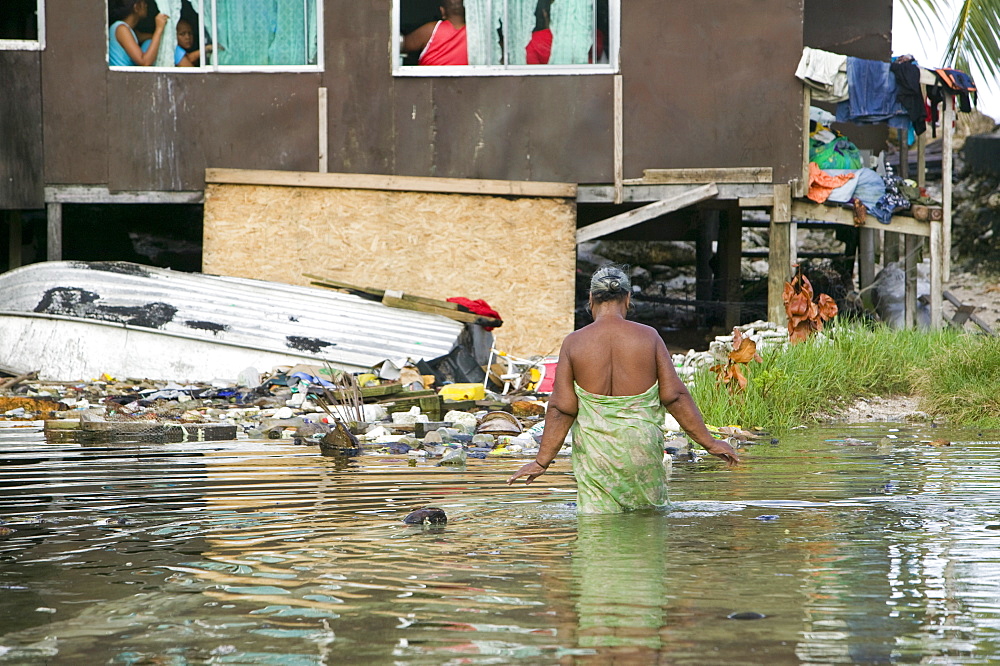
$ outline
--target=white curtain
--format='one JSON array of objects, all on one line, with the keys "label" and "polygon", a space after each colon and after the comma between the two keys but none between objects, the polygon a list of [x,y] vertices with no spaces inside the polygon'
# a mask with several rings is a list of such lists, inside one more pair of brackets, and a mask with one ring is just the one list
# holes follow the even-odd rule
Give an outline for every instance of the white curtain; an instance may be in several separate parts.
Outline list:
[{"label": "white curtain", "polygon": [[508,63],[514,65],[526,65],[526,48],[531,38],[536,21],[535,12],[537,0],[507,0],[508,17],[504,24],[504,32],[509,51],[508,56]]},{"label": "white curtain", "polygon": [[551,27],[553,34],[552,52],[549,63],[562,65],[571,64],[588,64],[595,33],[595,0],[553,0],[551,7]]},{"label": "white curtain", "polygon": [[465,0],[468,59],[470,65],[477,65],[500,64],[502,56],[502,50],[499,42],[498,31],[504,6],[504,0]]},{"label": "white curtain", "polygon": [[162,35],[158,53],[154,66],[159,67],[175,67],[175,50],[177,45],[176,34],[176,27],[181,14],[181,0],[156,0],[159,11],[169,16],[169,20],[166,25]]}]

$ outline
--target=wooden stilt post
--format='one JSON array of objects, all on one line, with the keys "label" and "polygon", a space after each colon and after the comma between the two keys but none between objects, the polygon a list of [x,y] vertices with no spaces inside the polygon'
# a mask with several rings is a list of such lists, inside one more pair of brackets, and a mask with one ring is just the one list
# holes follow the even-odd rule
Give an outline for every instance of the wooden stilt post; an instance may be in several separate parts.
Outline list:
[{"label": "wooden stilt post", "polygon": [[930,328],[935,329],[943,327],[942,294],[944,246],[943,229],[943,221],[931,221],[930,250],[931,291],[930,316]]},{"label": "wooden stilt post", "polygon": [[942,116],[942,200],[943,210],[941,266],[942,274],[941,279],[946,283],[950,278],[950,266],[952,219],[952,181],[953,163],[955,110],[951,95],[944,94],[944,110]]},{"label": "wooden stilt post", "polygon": [[47,203],[47,259],[50,261],[57,261],[62,259],[63,241],[62,203]]},{"label": "wooden stilt post", "polygon": [[742,295],[741,272],[742,246],[742,222],[741,211],[737,204],[722,210],[720,218],[718,256],[722,289],[722,297],[725,303],[725,327],[729,329],[740,324]]},{"label": "wooden stilt post", "polygon": [[714,286],[714,277],[711,265],[713,250],[712,243],[718,239],[718,222],[719,214],[717,210],[711,209],[701,209],[699,213],[699,222],[698,235],[696,243],[696,300],[705,301],[711,300]]},{"label": "wooden stilt post", "polygon": [[905,274],[905,317],[904,321],[907,328],[912,328],[916,327],[917,287],[917,268],[919,248],[923,245],[921,237],[908,234],[903,236],[905,240],[904,258]]},{"label": "wooden stilt post", "polygon": [[781,325],[787,324],[787,318],[782,297],[785,283],[791,279],[791,187],[787,184],[777,184],[773,186],[774,192],[774,204],[771,211],[769,242],[768,312],[768,320]]},{"label": "wooden stilt post", "polygon": [[11,269],[22,266],[22,224],[20,210],[13,210],[6,213],[6,219],[9,226],[9,256],[8,267]]},{"label": "wooden stilt post", "polygon": [[862,290],[871,285],[874,280],[875,246],[875,230],[868,228],[861,228],[859,231],[858,266],[859,289]]}]

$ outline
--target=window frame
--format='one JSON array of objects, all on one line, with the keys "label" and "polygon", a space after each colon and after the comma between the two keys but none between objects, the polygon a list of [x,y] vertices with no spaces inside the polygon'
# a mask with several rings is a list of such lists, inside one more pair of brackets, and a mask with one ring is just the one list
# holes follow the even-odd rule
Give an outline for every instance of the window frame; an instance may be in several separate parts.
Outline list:
[{"label": "window frame", "polygon": [[[109,62],[109,39],[105,38],[105,63],[110,71],[119,72],[138,72],[157,73],[168,72],[184,74],[193,73],[311,73],[324,72],[324,14],[325,0],[316,0],[316,21],[317,61],[315,65],[224,65],[212,64],[206,60],[201,35],[199,35],[200,57],[200,65],[196,67],[112,66]],[[208,9],[217,17],[216,0],[201,0],[202,14]],[[217,34],[217,21],[212,21],[212,44],[218,43]],[[107,0],[105,0],[105,16],[107,13]],[[105,26],[105,35],[109,27]]]},{"label": "window frame", "polygon": [[38,38],[34,40],[10,39],[0,39],[0,51],[41,51],[45,49],[45,0],[36,0],[36,14]]},{"label": "window frame", "polygon": [[620,73],[619,55],[621,28],[621,8],[622,0],[608,0],[608,63],[580,65],[489,65],[437,66],[403,65],[401,61],[401,0],[391,0],[391,20],[392,24],[391,45],[391,72],[393,77],[468,77],[491,76],[542,76],[565,75],[608,75]]}]

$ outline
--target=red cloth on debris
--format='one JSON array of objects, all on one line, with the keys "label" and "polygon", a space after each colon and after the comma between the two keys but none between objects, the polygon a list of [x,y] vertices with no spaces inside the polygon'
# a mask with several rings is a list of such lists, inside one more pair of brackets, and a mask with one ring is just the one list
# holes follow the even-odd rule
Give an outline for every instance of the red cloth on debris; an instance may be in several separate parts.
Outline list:
[{"label": "red cloth on debris", "polygon": [[[485,301],[481,299],[473,300],[462,297],[451,297],[445,301],[457,304],[466,308],[471,312],[478,315],[495,319],[502,320],[501,316]],[[484,327],[486,331],[491,331],[495,327]]]}]

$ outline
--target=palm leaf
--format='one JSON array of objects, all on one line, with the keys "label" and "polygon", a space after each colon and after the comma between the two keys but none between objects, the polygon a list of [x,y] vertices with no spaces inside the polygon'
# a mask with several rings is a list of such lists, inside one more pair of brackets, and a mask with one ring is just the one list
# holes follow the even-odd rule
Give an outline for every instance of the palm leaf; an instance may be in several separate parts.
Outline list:
[{"label": "palm leaf", "polygon": [[972,67],[995,80],[1000,74],[1000,0],[964,0],[950,34],[945,57],[946,63],[967,71]]}]

